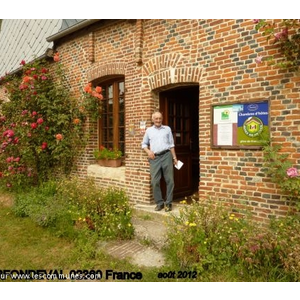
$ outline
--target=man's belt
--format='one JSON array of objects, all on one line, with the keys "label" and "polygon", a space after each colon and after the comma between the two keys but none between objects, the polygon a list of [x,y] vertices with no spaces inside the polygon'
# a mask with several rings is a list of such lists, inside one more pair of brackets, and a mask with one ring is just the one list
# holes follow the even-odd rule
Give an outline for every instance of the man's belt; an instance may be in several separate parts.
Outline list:
[{"label": "man's belt", "polygon": [[165,154],[170,151],[169,148],[168,150],[160,151],[162,152],[155,153],[155,156],[160,156]]}]

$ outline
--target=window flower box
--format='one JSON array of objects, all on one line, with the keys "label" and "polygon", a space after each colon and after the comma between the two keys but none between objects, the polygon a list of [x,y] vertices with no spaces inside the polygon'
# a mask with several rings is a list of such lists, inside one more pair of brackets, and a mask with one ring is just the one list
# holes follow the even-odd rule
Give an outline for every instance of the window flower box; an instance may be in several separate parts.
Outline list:
[{"label": "window flower box", "polygon": [[120,167],[122,164],[122,152],[116,148],[112,149],[109,149],[103,146],[100,146],[99,150],[95,150],[94,152],[94,156],[100,166],[111,167]]},{"label": "window flower box", "polygon": [[97,162],[100,166],[109,167],[120,167],[122,164],[122,159],[120,158],[116,159],[101,159],[97,160]]}]

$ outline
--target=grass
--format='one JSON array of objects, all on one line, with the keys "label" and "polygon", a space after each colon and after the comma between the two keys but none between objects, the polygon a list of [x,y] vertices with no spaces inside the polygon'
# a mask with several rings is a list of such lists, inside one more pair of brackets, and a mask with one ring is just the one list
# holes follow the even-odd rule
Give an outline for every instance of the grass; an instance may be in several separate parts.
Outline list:
[{"label": "grass", "polygon": [[0,206],[0,222],[1,220],[0,234],[1,238],[0,243],[1,250],[0,255],[0,264],[2,269],[48,269],[66,269],[70,266],[71,267],[76,261],[76,254],[74,250],[74,243],[54,236],[47,230],[37,226],[28,218],[19,218],[15,216],[9,207]]},{"label": "grass", "polygon": [[[81,270],[85,269],[92,270],[102,270],[103,274],[107,270],[112,270],[118,272],[142,272],[143,278],[138,282],[153,282],[198,281],[194,279],[162,278],[158,278],[158,273],[169,273],[171,268],[166,266],[161,268],[151,267],[141,267],[133,265],[125,260],[119,260],[101,251],[97,251],[95,257],[90,257],[79,250],[74,241],[64,237],[57,237],[48,229],[37,225],[28,217],[23,218],[15,216],[10,206],[4,205],[0,200],[0,220],[1,224],[0,231],[0,270],[48,270],[62,270],[65,275],[71,270]],[[221,276],[212,278],[212,281],[222,281],[226,278],[222,274]],[[106,280],[104,278],[100,281],[121,281],[112,279]],[[225,281],[231,281],[227,277]]]},{"label": "grass", "polygon": [[[149,282],[162,281],[157,278],[158,272],[162,270],[155,268],[142,268],[131,264],[125,260],[119,260],[110,256],[106,253],[97,250],[95,257],[90,257],[78,249],[77,245],[74,241],[64,237],[56,237],[49,229],[38,226],[29,218],[18,217],[14,214],[10,205],[7,205],[7,196],[0,195],[0,220],[1,224],[0,229],[0,270],[48,270],[62,270],[65,275],[71,270],[81,270],[85,269],[92,270],[102,270],[103,274],[107,270],[112,270],[116,272],[142,272],[143,278],[138,281]],[[116,279],[105,280],[104,278],[100,281],[119,281]]]}]

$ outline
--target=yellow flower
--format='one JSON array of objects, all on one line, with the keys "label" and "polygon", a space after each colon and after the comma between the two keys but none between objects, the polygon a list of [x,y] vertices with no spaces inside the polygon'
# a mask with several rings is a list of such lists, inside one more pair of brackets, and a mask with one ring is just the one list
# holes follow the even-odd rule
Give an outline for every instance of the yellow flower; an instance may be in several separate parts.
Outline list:
[{"label": "yellow flower", "polygon": [[180,200],[180,204],[186,204],[187,203],[186,200],[182,200],[181,202]]},{"label": "yellow flower", "polygon": [[187,221],[186,220],[185,225],[189,225],[189,222]]},{"label": "yellow flower", "polygon": [[193,227],[197,226],[196,223],[189,223],[190,228],[191,227]]}]

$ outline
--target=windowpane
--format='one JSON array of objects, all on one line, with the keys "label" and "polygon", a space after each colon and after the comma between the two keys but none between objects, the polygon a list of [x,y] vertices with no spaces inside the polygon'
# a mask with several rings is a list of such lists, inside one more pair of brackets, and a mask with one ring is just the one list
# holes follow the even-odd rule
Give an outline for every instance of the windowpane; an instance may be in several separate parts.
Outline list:
[{"label": "windowpane", "polygon": [[105,83],[101,83],[98,85],[102,86],[102,93],[104,98],[103,103],[103,108],[102,121],[100,122],[99,137],[100,144],[110,148],[117,147],[124,153],[125,151],[125,94],[125,88],[124,81],[117,80]]}]

